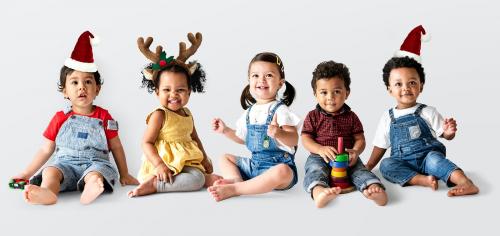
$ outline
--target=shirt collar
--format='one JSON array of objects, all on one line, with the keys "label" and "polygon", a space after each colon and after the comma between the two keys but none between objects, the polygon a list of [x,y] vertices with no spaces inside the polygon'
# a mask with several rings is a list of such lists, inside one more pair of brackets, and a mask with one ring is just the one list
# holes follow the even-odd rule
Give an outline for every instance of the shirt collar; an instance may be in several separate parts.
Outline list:
[{"label": "shirt collar", "polygon": [[330,113],[329,113],[323,109],[321,107],[318,103],[316,106],[316,110],[320,112],[322,114],[328,117],[332,117],[335,116],[351,111],[351,109],[348,105],[344,103],[344,104],[340,110],[340,112],[334,115],[333,115]]}]

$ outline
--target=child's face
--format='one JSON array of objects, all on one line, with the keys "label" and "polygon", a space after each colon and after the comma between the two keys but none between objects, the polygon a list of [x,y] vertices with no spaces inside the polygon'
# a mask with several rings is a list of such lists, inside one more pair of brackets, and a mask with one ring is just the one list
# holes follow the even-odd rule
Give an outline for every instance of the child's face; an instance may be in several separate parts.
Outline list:
[{"label": "child's face", "polygon": [[182,108],[188,103],[190,95],[190,90],[188,84],[187,79],[185,74],[176,72],[165,71],[160,74],[158,89],[157,88],[156,93],[161,105],[173,111],[178,111]]},{"label": "child's face", "polygon": [[66,76],[65,86],[63,90],[63,95],[71,101],[72,106],[74,110],[82,112],[88,112],[90,107],[91,109],[95,98],[99,94],[100,88],[100,84],[98,86],[92,73],[77,71],[75,70],[70,74]]},{"label": "child's face", "polygon": [[329,113],[335,113],[339,112],[348,97],[350,92],[345,87],[344,81],[337,77],[332,77],[334,78],[320,79],[316,81],[316,88],[315,93],[316,99],[318,103],[322,109]]},{"label": "child's face", "polygon": [[416,105],[418,96],[422,92],[423,88],[423,84],[420,82],[420,78],[416,70],[412,68],[403,67],[401,68],[392,69],[389,76],[389,83],[388,90],[389,94],[395,98],[398,102],[397,109],[403,109],[412,107]]},{"label": "child's face", "polygon": [[256,100],[258,104],[267,103],[267,102],[275,100],[277,92],[281,87],[284,83],[284,79],[281,78],[277,65],[269,62],[258,61],[252,63],[249,70],[249,79],[250,91]]}]

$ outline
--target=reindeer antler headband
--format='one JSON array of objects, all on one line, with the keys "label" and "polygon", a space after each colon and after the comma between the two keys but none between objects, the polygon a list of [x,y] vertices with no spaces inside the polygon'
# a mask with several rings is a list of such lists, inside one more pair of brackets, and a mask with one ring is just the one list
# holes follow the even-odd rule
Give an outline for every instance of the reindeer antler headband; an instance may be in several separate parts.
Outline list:
[{"label": "reindeer antler headband", "polygon": [[197,63],[193,62],[188,64],[187,65],[186,60],[195,53],[201,44],[202,40],[202,34],[198,32],[195,36],[192,33],[188,33],[187,38],[192,43],[190,47],[186,49],[186,45],[183,41],[179,43],[179,55],[174,59],[173,55],[167,58],[166,53],[160,45],[157,46],[155,52],[152,52],[149,48],[153,41],[153,37],[148,37],[145,41],[141,36],[137,40],[138,47],[142,54],[153,63],[152,68],[146,68],[142,71],[146,79],[153,80],[157,75],[159,70],[165,67],[173,64],[178,65],[183,67],[187,70],[190,75],[197,69]]}]

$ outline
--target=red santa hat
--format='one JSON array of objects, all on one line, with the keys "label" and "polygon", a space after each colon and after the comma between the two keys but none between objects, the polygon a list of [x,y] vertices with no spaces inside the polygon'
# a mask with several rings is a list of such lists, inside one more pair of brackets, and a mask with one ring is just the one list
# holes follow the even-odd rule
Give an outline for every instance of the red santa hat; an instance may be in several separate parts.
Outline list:
[{"label": "red santa hat", "polygon": [[430,35],[426,33],[426,32],[422,25],[418,25],[420,26],[415,27],[408,35],[404,41],[400,48],[400,50],[396,51],[395,56],[398,57],[403,57],[407,56],[414,59],[418,62],[421,63],[420,51],[421,49],[421,41],[426,42],[430,40]]},{"label": "red santa hat", "polygon": [[98,38],[88,31],[84,31],[80,36],[70,57],[65,60],[64,65],[72,69],[84,72],[97,72],[97,67],[94,61],[92,47],[92,45],[98,45]]}]

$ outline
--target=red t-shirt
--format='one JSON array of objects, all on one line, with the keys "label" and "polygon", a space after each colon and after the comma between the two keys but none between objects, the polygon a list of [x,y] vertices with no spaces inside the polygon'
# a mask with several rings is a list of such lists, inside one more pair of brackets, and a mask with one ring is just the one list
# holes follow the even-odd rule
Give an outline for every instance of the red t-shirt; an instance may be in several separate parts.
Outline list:
[{"label": "red t-shirt", "polygon": [[[111,129],[108,129],[109,122],[113,123],[114,121],[112,117],[108,111],[96,105],[94,111],[91,115],[84,115],[91,118],[95,118],[99,119],[103,121],[105,134],[108,141],[112,139],[118,135],[118,130],[117,125],[113,125],[117,127],[109,127]],[[66,114],[62,111],[58,111],[53,117],[45,131],[44,130],[43,136],[50,140],[55,141],[59,130],[63,124],[70,116],[75,114],[80,115],[75,113],[72,111]]]},{"label": "red t-shirt", "polygon": [[310,111],[304,120],[303,127],[301,133],[310,136],[314,141],[323,146],[331,146],[335,148],[337,147],[338,137],[343,137],[344,144],[344,148],[352,148],[354,144],[354,135],[364,132],[362,124],[358,117],[347,104],[344,104],[343,111],[339,114],[335,115],[329,114],[318,105],[315,110]]}]

